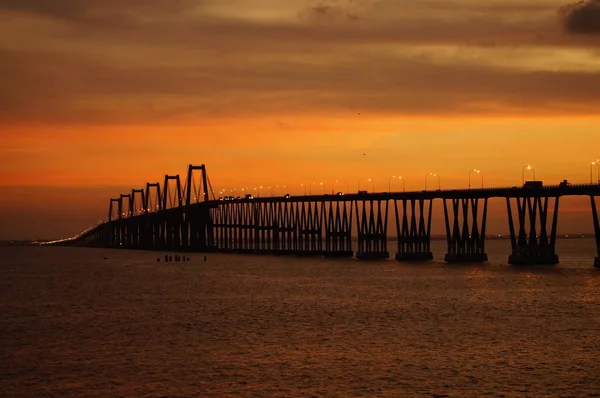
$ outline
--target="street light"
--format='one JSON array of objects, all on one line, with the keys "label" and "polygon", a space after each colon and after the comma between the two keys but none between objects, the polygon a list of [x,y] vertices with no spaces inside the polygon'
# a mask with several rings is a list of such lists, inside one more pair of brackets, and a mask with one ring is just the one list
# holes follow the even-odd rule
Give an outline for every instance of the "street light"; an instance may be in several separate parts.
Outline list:
[{"label": "street light", "polygon": [[590,184],[594,183],[593,182],[592,177],[593,179],[593,170],[592,166],[594,166],[594,164],[597,168],[597,183],[600,184],[600,159],[596,159],[598,160],[591,162],[590,167]]},{"label": "street light", "polygon": [[306,195],[306,186],[303,184],[301,184],[301,187],[303,187],[304,193],[305,197]]},{"label": "street light", "polygon": [[427,190],[427,180],[429,176],[436,177],[438,178],[438,190],[441,189],[441,181],[440,176],[439,176],[435,173],[430,173],[425,176],[425,190]]},{"label": "street light", "polygon": [[369,177],[368,182],[371,182],[372,184],[372,191],[374,194],[375,189],[374,182],[374,180],[370,178]]},{"label": "street light", "polygon": [[390,176],[388,180],[388,192],[391,192],[391,180],[395,178],[398,178],[398,180],[401,180],[403,185],[403,193],[405,190],[405,181],[402,176],[397,176],[399,177],[394,176]]},{"label": "street light", "polygon": [[536,180],[535,175],[535,170],[530,166],[532,165],[528,165],[523,167],[522,174],[523,186],[525,183],[525,170],[529,170],[533,172],[533,178],[534,182]]},{"label": "street light", "polygon": [[332,190],[331,192],[333,196],[335,189],[335,184],[338,183],[338,180],[336,180],[332,182]]},{"label": "street light", "polygon": [[323,190],[323,195],[325,195],[325,187],[323,182],[320,182],[320,184]]},{"label": "street light", "polygon": [[[471,189],[471,174],[474,173],[481,173],[481,171],[477,169],[473,169],[469,171],[469,181],[468,188]],[[483,186],[482,187],[483,189]]]}]

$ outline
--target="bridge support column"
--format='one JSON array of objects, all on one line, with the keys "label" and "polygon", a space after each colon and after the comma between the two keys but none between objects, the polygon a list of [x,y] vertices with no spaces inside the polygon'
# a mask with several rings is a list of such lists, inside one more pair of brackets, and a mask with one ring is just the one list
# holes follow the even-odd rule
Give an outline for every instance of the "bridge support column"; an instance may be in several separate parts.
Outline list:
[{"label": "bridge support column", "polygon": [[224,203],[217,208],[217,220],[215,225],[217,238],[217,247],[220,252],[229,252],[233,251],[234,231],[234,220],[233,207],[231,203]]},{"label": "bridge support column", "polygon": [[276,236],[275,232],[277,219],[276,218],[276,210],[274,202],[259,202],[256,207],[255,216],[256,223],[254,253],[261,254],[272,254],[275,247],[275,242]]},{"label": "bridge support column", "polygon": [[[485,252],[485,233],[487,213],[487,208],[488,198],[483,198],[484,203],[481,217],[479,214],[479,199],[475,198],[471,199],[443,199],[447,242],[448,246],[448,251],[445,257],[445,261],[450,263],[455,262],[484,262],[488,260],[488,256]],[[452,213],[449,212],[447,203],[450,200],[452,204]]]},{"label": "bridge support column", "polygon": [[358,249],[356,257],[360,259],[389,258],[389,253],[387,250],[387,235],[388,207],[389,203],[387,199],[383,200],[379,199],[372,199],[368,200],[356,200],[356,212],[358,236]]},{"label": "bridge support column", "polygon": [[352,249],[352,229],[353,201],[345,201],[341,200],[333,202],[331,200],[327,209],[326,220],[325,245],[325,257],[351,257],[355,254]]},{"label": "bridge support column", "polygon": [[512,249],[512,253],[509,257],[509,264],[516,265],[525,265],[542,264],[551,265],[558,264],[559,260],[555,250],[556,233],[558,216],[559,197],[555,197],[554,210],[552,217],[550,234],[548,234],[547,226],[548,218],[548,207],[549,197],[534,196],[516,197],[517,211],[517,220],[519,224],[518,236],[515,231],[510,198],[506,198]]},{"label": "bridge support column", "polygon": [[255,248],[255,228],[254,224],[255,210],[254,203],[239,203],[237,206],[237,214],[236,218],[237,222],[237,238],[236,236],[237,243],[235,251],[239,253],[252,253]]},{"label": "bridge support column", "polygon": [[326,250],[323,249],[323,223],[325,207],[325,202],[308,201],[310,202],[301,202],[297,204],[296,208],[297,230],[298,232],[296,254],[300,255],[326,255]]},{"label": "bridge support column", "polygon": [[294,202],[286,201],[284,202],[278,202],[275,206],[276,227],[274,232],[275,236],[275,245],[273,251],[274,254],[282,255],[283,254],[293,254],[297,252],[297,222]]},{"label": "bridge support column", "polygon": [[[430,245],[431,237],[432,204],[432,199],[394,199],[396,229],[398,244],[396,256],[396,260],[401,261],[425,261],[432,260],[433,256]],[[403,205],[401,213],[398,208],[398,201]]]},{"label": "bridge support column", "polygon": [[595,196],[591,195],[590,197],[591,201],[592,214],[594,227],[597,254],[595,258],[594,265],[595,268],[600,268],[600,223],[598,213],[598,209],[596,203]]}]

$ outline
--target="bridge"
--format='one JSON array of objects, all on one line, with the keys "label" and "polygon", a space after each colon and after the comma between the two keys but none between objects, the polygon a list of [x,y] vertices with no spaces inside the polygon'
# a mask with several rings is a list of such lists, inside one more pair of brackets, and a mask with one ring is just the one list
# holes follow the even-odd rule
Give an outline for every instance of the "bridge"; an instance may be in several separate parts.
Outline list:
[{"label": "bridge", "polygon": [[[432,209],[435,201],[442,201],[447,245],[446,262],[487,262],[486,244],[486,226],[489,198],[499,198],[505,200],[511,245],[508,261],[512,265],[535,264],[557,264],[559,259],[555,249],[560,198],[564,196],[590,196],[597,252],[594,266],[600,268],[600,228],[596,198],[600,193],[600,184],[570,184],[565,181],[559,185],[545,186],[539,181],[528,182],[519,187],[371,193],[361,191],[355,194],[310,195],[267,197],[215,197],[208,178],[206,167],[190,165],[183,186],[179,175],[166,175],[162,183],[147,183],[145,188],[137,189],[110,200],[107,220],[73,238],[49,243],[63,245],[128,249],[265,254],[287,254],[368,259],[389,258],[388,241],[388,225],[395,231],[396,249],[395,258],[399,261],[425,261],[433,259],[431,248]],[[357,251],[353,252],[353,240],[357,240]]]}]

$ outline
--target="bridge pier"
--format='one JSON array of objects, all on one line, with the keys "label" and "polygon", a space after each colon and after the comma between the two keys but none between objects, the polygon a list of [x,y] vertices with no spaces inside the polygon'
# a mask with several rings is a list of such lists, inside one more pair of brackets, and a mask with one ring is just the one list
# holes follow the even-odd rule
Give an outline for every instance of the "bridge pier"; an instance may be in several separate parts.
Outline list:
[{"label": "bridge pier", "polygon": [[[428,261],[433,259],[430,244],[431,239],[432,201],[431,199],[416,199],[394,199],[395,219],[396,223],[397,245],[397,252],[395,258],[399,261]],[[399,211],[398,206],[399,200],[402,205],[402,212]]]},{"label": "bridge pier", "polygon": [[385,199],[356,200],[356,213],[358,236],[358,250],[355,256],[360,259],[374,259],[389,258],[389,253],[387,249],[387,233],[388,211],[389,200]]},{"label": "bridge pier", "polygon": [[[509,257],[509,264],[514,265],[531,265],[536,264],[553,265],[559,263],[559,259],[555,251],[556,233],[558,218],[559,196],[555,196],[554,211],[552,217],[550,235],[547,229],[549,196],[525,196],[523,197],[516,197],[517,211],[517,220],[519,224],[519,230],[518,234],[516,233],[512,213],[510,198],[506,197],[511,241],[512,253]],[[537,231],[539,227],[539,235]]]},{"label": "bridge pier", "polygon": [[254,252],[256,239],[255,234],[254,220],[255,220],[256,207],[254,203],[239,203],[234,205],[235,209],[234,220],[235,230],[233,236],[233,251],[237,253],[250,253]]},{"label": "bridge pier", "polygon": [[297,243],[296,254],[306,256],[321,256],[327,254],[323,247],[323,222],[325,210],[325,202],[310,201],[308,202],[298,202],[296,208],[297,230]]},{"label": "bridge pier", "polygon": [[325,247],[325,251],[324,255],[327,257],[353,257],[354,253],[352,249],[352,227],[353,211],[354,201],[330,201],[327,209],[326,216]]},{"label": "bridge pier", "polygon": [[275,246],[276,211],[275,204],[272,202],[265,203],[259,202],[257,205],[257,211],[256,215],[257,223],[255,231],[255,244],[254,253],[261,254],[272,254]]},{"label": "bridge pier", "polygon": [[[484,262],[488,260],[488,256],[485,252],[485,233],[487,213],[487,208],[488,198],[483,198],[484,203],[481,216],[479,216],[479,199],[475,198],[471,199],[443,199],[448,252],[445,256],[445,261],[450,263],[461,262]],[[452,202],[452,214],[448,210],[447,201]]]},{"label": "bridge pier", "polygon": [[591,195],[590,194],[593,221],[594,227],[596,246],[596,256],[594,262],[594,268],[600,268],[600,224],[597,205],[596,204],[595,196]]},{"label": "bridge pier", "polygon": [[274,233],[275,240],[274,244],[273,253],[278,255],[289,254],[293,254],[297,252],[297,221],[295,203],[286,200],[286,201],[277,203],[275,207],[275,217],[276,221]]}]

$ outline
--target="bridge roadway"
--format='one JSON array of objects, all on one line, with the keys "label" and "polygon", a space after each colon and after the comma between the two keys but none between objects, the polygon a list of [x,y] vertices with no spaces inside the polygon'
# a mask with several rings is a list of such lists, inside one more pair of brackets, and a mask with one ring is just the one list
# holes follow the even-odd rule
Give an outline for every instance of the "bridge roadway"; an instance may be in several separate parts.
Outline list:
[{"label": "bridge roadway", "polygon": [[[122,212],[124,195],[119,199],[111,199],[108,221],[74,238],[60,243],[69,245],[155,250],[286,254],[334,256],[355,256],[359,258],[388,258],[388,221],[392,220],[397,242],[396,260],[401,261],[431,260],[431,226],[433,202],[441,198],[443,205],[448,249],[445,258],[446,262],[486,262],[485,239],[488,199],[503,198],[506,202],[511,244],[510,264],[557,264],[559,259],[555,251],[556,232],[560,197],[577,195],[590,196],[595,231],[597,254],[594,265],[600,268],[600,229],[595,197],[600,195],[600,184],[585,184],[575,185],[563,184],[548,186],[437,190],[404,192],[336,194],[221,199],[190,203],[189,183],[187,200],[180,189],[178,205],[170,208],[165,205],[155,212],[148,212],[148,190],[142,210],[135,209],[130,196],[129,212]],[[112,206],[113,201],[118,202],[120,212],[115,216]],[[357,242],[358,251],[353,251],[353,241]]]},{"label": "bridge roadway", "polygon": [[[439,199],[461,199],[510,198],[534,197],[587,196],[600,196],[600,184],[558,184],[532,188],[527,188],[522,186],[504,187],[498,187],[479,189],[424,190],[422,191],[359,193],[325,194],[321,195],[302,195],[290,196],[287,200],[292,200],[297,202],[326,201],[369,200],[383,200],[422,199],[426,200]],[[251,199],[241,198],[228,200],[239,203],[247,201],[272,202],[286,201],[286,196],[273,196],[271,197],[255,197]],[[214,200],[209,202],[218,203],[224,200]]]}]

